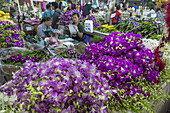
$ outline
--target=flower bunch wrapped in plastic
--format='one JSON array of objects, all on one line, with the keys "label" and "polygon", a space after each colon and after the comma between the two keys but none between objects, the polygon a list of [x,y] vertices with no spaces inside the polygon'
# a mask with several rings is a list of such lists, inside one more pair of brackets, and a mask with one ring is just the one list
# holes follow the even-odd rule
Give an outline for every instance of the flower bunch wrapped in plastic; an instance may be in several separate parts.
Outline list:
[{"label": "flower bunch wrapped in plastic", "polygon": [[1,41],[0,46],[0,48],[13,47],[22,47],[24,46],[23,39],[24,33],[20,31],[18,26],[14,25],[13,25],[8,21],[1,21],[0,24],[0,43]]},{"label": "flower bunch wrapped in plastic", "polygon": [[5,60],[2,61],[6,64],[16,65],[21,66],[28,60],[31,60],[33,62],[37,62],[46,60],[45,61],[49,60],[47,59],[49,58],[45,59],[46,58],[46,54],[44,52],[38,51],[30,51],[32,52],[28,51],[23,51],[25,52],[21,52],[19,55],[18,53],[14,55],[11,55],[10,57]]},{"label": "flower bunch wrapped in plastic", "polygon": [[93,22],[94,27],[99,28],[100,27],[99,23],[96,18],[92,15],[87,15],[87,16],[85,20],[92,20]]},{"label": "flower bunch wrapped in plastic", "polygon": [[[80,56],[80,59],[92,63],[96,64],[98,70],[101,70],[102,74],[102,76],[106,78],[108,81],[114,92],[113,99],[110,103],[109,101],[108,107],[109,105],[114,109],[119,110],[123,109],[135,111],[140,111],[140,108],[144,108],[146,110],[150,110],[149,105],[147,106],[148,107],[144,106],[148,104],[148,99],[150,102],[150,96],[151,94],[155,94],[155,90],[152,89],[153,85],[155,85],[155,82],[160,75],[156,70],[154,70],[152,63],[153,53],[142,44],[142,37],[138,34],[129,33],[123,34],[117,32],[113,32],[104,38],[102,42],[90,44],[91,45],[86,47],[86,53]],[[156,98],[154,97],[152,96],[152,98]]]},{"label": "flower bunch wrapped in plastic", "polygon": [[[76,12],[80,14],[80,11],[77,9],[75,9],[71,11],[66,11],[65,13],[60,16],[60,25],[63,25],[67,28],[70,23],[73,23],[72,16],[72,14]],[[80,16],[80,20],[84,18],[85,17]]]},{"label": "flower bunch wrapped in plastic", "polygon": [[25,61],[30,60],[34,62],[38,62],[38,61],[42,60],[42,57],[36,58],[37,57],[32,58],[34,57],[26,57],[28,56],[22,57],[22,55],[21,54],[14,56],[12,56],[6,60],[10,61],[8,60],[16,62],[21,62],[21,64],[27,62]]},{"label": "flower bunch wrapped in plastic", "polygon": [[0,88],[10,96],[16,93],[18,99],[12,105],[18,107],[21,109],[32,112],[45,113],[63,113],[70,112],[68,113],[97,112],[103,112],[103,113],[107,112],[107,108],[104,104],[110,96],[112,92],[109,88],[107,81],[102,77],[100,75],[100,71],[97,71],[95,65],[91,65],[90,63],[78,60],[62,59],[53,59],[43,63],[36,63],[29,61],[26,62],[21,70],[17,72],[13,75],[13,79]]}]

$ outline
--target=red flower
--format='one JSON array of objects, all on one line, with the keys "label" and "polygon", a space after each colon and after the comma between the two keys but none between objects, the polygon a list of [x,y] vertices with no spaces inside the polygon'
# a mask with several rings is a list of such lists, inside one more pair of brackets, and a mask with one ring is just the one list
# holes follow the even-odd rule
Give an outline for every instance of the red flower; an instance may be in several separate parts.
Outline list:
[{"label": "red flower", "polygon": [[159,80],[155,80],[155,83],[158,84],[161,82]]},{"label": "red flower", "polygon": [[165,67],[165,62],[163,62],[160,58],[159,53],[158,55],[159,45],[154,51],[154,56],[155,60],[154,58],[155,64],[155,65],[159,67],[159,70],[157,71],[161,72]]}]

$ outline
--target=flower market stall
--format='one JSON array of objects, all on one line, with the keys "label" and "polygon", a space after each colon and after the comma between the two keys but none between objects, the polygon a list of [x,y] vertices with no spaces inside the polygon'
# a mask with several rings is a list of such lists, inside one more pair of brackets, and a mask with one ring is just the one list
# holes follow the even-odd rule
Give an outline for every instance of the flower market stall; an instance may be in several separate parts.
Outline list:
[{"label": "flower market stall", "polygon": [[[93,23],[93,32],[85,31],[84,35],[91,36],[91,39],[102,37],[98,42],[93,42],[89,43],[76,41],[68,36],[69,24],[72,23],[72,14],[75,12],[81,13],[77,9],[63,13],[60,18],[60,29],[55,30],[55,37],[52,36],[48,38],[43,39],[43,44],[38,42],[42,40],[36,36],[32,40],[36,41],[29,43],[29,40],[25,40],[25,33],[19,30],[19,27],[8,21],[0,21],[0,69],[0,112],[5,113],[7,112],[12,113],[115,113],[129,113],[147,112],[150,113],[165,113],[168,109],[170,101],[170,75],[170,53],[169,32],[170,28],[169,19],[169,12],[170,4],[167,5],[166,20],[166,24],[164,25],[156,22],[152,19],[148,20],[135,20],[126,18],[117,25],[101,25],[93,15],[89,15],[86,17],[81,17],[80,20],[86,29],[85,23],[89,20]],[[53,41],[57,39],[57,44]]]}]

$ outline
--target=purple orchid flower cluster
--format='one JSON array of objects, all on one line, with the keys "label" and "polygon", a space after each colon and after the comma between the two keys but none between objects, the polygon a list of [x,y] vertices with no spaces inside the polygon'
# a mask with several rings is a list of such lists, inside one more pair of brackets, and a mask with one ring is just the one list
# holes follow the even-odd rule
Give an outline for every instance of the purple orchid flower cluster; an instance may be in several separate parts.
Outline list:
[{"label": "purple orchid flower cluster", "polygon": [[24,42],[23,39],[24,33],[20,31],[18,26],[14,25],[13,25],[8,21],[1,21],[0,24],[0,43],[1,41],[0,46],[0,48],[16,47],[22,47],[24,46]]},{"label": "purple orchid flower cluster", "polygon": [[33,62],[38,62],[42,60],[42,57],[36,58],[38,57],[27,57],[29,56],[22,57],[22,55],[21,54],[17,54],[19,55],[12,56],[7,59],[9,61],[21,62],[21,64],[25,63],[27,60],[31,60]]},{"label": "purple orchid flower cluster", "polygon": [[87,15],[86,20],[92,20],[93,22],[94,27],[98,28],[102,25],[99,25],[99,23],[95,17],[96,16],[91,15]]},{"label": "purple orchid flower cluster", "polygon": [[[71,11],[66,11],[65,13],[60,16],[60,25],[64,25],[66,29],[67,27],[68,29],[68,25],[71,23],[73,23],[72,16],[72,14],[76,12],[80,14],[80,11],[77,9],[75,9]],[[82,16],[81,15],[80,20],[85,18]]]},{"label": "purple orchid flower cluster", "polygon": [[20,71],[16,72],[13,76],[13,80],[10,81],[0,88],[10,96],[16,93],[17,97],[17,101],[12,105],[15,106],[20,105],[20,109],[21,108],[28,111],[32,111],[40,113],[59,113],[57,112],[64,113],[75,113],[80,112],[78,113],[91,112],[98,112],[108,113],[107,108],[104,103],[109,99],[113,92],[114,91],[110,90],[108,82],[104,78],[100,76],[102,72],[96,70],[96,66],[84,61],[79,60],[63,59],[53,59],[46,62],[37,63],[28,61],[24,64]]},{"label": "purple orchid flower cluster", "polygon": [[[145,97],[149,97],[151,92],[150,93],[149,87],[147,91],[143,89],[144,85],[139,85],[143,83],[145,84],[145,82],[150,84],[153,85],[155,84],[155,80],[160,77],[160,74],[154,69],[152,64],[153,54],[150,49],[145,48],[145,47],[142,43],[142,36],[141,38],[139,34],[128,33],[122,34],[119,32],[112,32],[112,33],[105,37],[101,42],[97,43],[93,43],[86,47],[86,53],[80,56],[79,59],[89,62],[96,65],[98,70],[100,70],[102,75],[100,75],[104,77],[108,80],[109,84],[113,89],[114,90],[118,92],[114,95],[116,99],[116,100],[120,102],[122,96],[126,97],[127,96],[133,96],[137,95]],[[120,89],[124,89],[123,93],[119,93]],[[119,96],[116,94],[120,94]]]},{"label": "purple orchid flower cluster", "polygon": [[[68,25],[71,23],[73,23],[72,16],[73,13],[76,12],[80,14],[80,11],[76,9],[75,9],[71,11],[66,11],[65,13],[60,16],[60,25],[64,25],[66,29],[67,27],[68,29]],[[84,22],[86,20],[92,20],[93,21],[93,25],[97,28],[101,27],[100,26],[99,23],[93,15],[87,15],[87,17],[80,16],[80,22]]]}]

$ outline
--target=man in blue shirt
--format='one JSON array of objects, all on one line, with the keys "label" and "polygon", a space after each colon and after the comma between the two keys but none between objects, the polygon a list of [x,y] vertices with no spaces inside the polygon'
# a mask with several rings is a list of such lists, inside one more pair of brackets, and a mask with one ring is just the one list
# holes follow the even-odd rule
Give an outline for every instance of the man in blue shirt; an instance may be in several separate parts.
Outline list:
[{"label": "man in blue shirt", "polygon": [[138,8],[136,3],[134,3],[135,12],[136,12]]},{"label": "man in blue shirt", "polygon": [[42,18],[46,17],[47,16],[51,18],[52,19],[53,19],[53,15],[54,13],[52,9],[51,10],[51,6],[52,5],[48,4],[46,5],[46,9],[44,13],[42,14]]},{"label": "man in blue shirt", "polygon": [[40,38],[44,38],[47,37],[44,32],[46,31],[50,31],[54,32],[54,31],[51,26],[52,22],[51,18],[47,16],[43,18],[45,19],[41,20],[44,22],[38,26],[37,29],[37,36],[42,37]]}]

